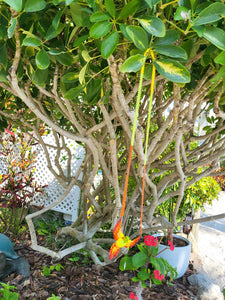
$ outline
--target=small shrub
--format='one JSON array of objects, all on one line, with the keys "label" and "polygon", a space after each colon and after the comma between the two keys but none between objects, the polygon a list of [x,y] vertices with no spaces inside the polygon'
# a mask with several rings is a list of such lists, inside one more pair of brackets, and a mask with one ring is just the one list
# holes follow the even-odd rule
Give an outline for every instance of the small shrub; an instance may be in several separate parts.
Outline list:
[{"label": "small shrub", "polygon": [[4,133],[0,134],[0,149],[1,161],[5,169],[5,173],[0,175],[0,208],[1,206],[0,223],[1,231],[5,232],[9,231],[16,235],[20,231],[22,223],[27,213],[31,201],[34,194],[41,192],[43,187],[37,185],[34,181],[33,174],[35,170],[34,162],[36,153],[31,149],[34,142],[33,138],[29,135],[12,128],[9,126]]}]

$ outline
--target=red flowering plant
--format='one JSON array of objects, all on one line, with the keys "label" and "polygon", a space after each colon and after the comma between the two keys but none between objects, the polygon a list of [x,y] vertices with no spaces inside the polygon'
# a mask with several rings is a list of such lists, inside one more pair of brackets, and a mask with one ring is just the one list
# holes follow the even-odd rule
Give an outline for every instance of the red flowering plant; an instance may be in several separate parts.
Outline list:
[{"label": "red flowering plant", "polygon": [[[140,281],[143,288],[147,287],[147,283],[151,287],[152,283],[159,285],[163,283],[170,284],[177,276],[176,269],[171,266],[166,260],[160,257],[157,257],[158,254],[162,252],[159,252],[159,246],[160,240],[156,237],[149,235],[144,236],[144,242],[135,246],[139,249],[132,255],[126,254],[120,261],[120,270],[123,271],[127,270],[131,270],[135,271],[135,275],[132,279],[135,283]],[[173,252],[174,248],[171,238],[168,242],[168,247]],[[162,251],[165,251],[167,248],[166,248]]]},{"label": "red flowering plant", "polygon": [[1,210],[0,217],[0,227],[3,232],[9,231],[15,234],[19,232],[21,224],[25,217],[33,196],[37,193],[42,192],[42,186],[38,186],[34,180],[33,174],[35,170],[34,162],[35,164],[36,153],[31,149],[34,142],[32,137],[9,126],[4,133],[0,134],[0,206]]}]

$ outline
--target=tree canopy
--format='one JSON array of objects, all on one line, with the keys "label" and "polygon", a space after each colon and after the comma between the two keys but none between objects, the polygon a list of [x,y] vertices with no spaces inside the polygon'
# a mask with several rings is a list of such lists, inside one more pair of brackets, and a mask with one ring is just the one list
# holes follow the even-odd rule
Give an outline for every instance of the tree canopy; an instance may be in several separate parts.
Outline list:
[{"label": "tree canopy", "polygon": [[[184,196],[185,190],[198,180],[212,173],[218,166],[218,162],[225,152],[224,122],[225,52],[225,30],[224,26],[225,6],[224,1],[182,0],[178,1],[158,0],[105,1],[49,0],[2,0],[0,4],[0,48],[1,128],[3,129],[8,119],[30,131],[34,131],[37,139],[45,147],[40,133],[44,124],[52,129],[58,141],[67,137],[85,146],[86,156],[80,170],[84,175],[82,180],[72,176],[69,171],[65,176],[59,166],[55,175],[65,187],[70,188],[74,184],[79,185],[82,191],[82,210],[76,222],[70,227],[63,229],[59,235],[68,234],[74,236],[78,240],[77,248],[85,248],[90,251],[94,261],[100,263],[97,255],[104,256],[104,262],[108,263],[108,252],[101,247],[101,243],[106,241],[94,238],[97,231],[107,223],[115,225],[121,206],[121,199],[123,194],[137,98],[138,92],[141,101],[138,116],[137,128],[133,148],[127,201],[123,223],[124,231],[129,233],[140,214],[141,189],[145,156],[146,125],[150,124],[150,132],[148,136],[143,220],[147,229],[151,230],[154,219],[157,215],[157,208],[171,198],[175,199],[173,210],[173,225],[176,225],[177,215]],[[103,179],[97,188],[91,189],[94,178],[99,169],[103,171]],[[152,95],[151,122],[149,123],[148,117],[151,82],[155,90]],[[204,128],[200,126],[205,118],[208,123]],[[92,207],[93,215],[88,219],[88,211]],[[152,74],[155,68],[156,76],[153,83]],[[140,76],[144,80],[140,87]]]}]

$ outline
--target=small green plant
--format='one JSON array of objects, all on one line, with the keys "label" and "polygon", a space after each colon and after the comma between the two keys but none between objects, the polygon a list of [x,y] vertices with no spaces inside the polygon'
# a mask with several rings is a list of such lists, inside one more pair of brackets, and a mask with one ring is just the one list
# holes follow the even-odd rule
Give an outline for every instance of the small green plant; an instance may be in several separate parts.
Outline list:
[{"label": "small green plant", "polygon": [[[149,235],[144,237],[144,243],[137,245],[138,250],[135,254],[131,256],[127,255],[123,257],[120,261],[120,265],[119,266],[121,271],[130,270],[136,271],[136,275],[131,279],[135,282],[141,281],[142,286],[143,288],[147,287],[146,281],[151,288],[152,283],[159,285],[163,283],[170,285],[173,280],[177,277],[177,273],[175,268],[168,264],[167,260],[157,257],[159,253],[159,242],[157,237],[151,236]],[[173,251],[174,247],[170,239],[168,243],[171,251]]]},{"label": "small green plant", "polygon": [[89,252],[85,252],[81,250],[80,253],[73,253],[72,257],[68,258],[68,260],[74,263],[78,262],[79,261],[80,263],[87,264],[90,256]]},{"label": "small green plant", "polygon": [[15,286],[11,286],[7,284],[0,282],[2,283],[0,283],[2,287],[0,289],[0,300],[18,300],[18,293],[11,290],[17,289],[16,288]]},{"label": "small green plant", "polygon": [[43,275],[45,276],[49,276],[53,270],[55,270],[59,272],[60,271],[62,271],[60,270],[65,268],[59,263],[57,265],[53,265],[49,267],[48,266],[44,266],[43,271]]},{"label": "small green plant", "polygon": [[55,296],[53,293],[52,296],[46,299],[49,300],[59,300],[62,298],[58,296]]}]

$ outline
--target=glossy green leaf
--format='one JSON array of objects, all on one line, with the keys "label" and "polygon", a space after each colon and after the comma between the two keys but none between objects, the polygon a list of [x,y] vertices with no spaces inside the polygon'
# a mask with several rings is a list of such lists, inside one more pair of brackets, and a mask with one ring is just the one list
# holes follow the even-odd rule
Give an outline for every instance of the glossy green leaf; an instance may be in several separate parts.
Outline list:
[{"label": "glossy green leaf", "polygon": [[27,37],[23,40],[22,45],[23,46],[28,46],[37,47],[41,45],[42,44],[40,40],[34,37]]},{"label": "glossy green leaf", "polygon": [[109,34],[104,40],[102,43],[101,48],[101,53],[103,58],[106,59],[113,53],[116,48],[117,45],[119,40],[119,35],[117,31],[118,30],[115,30]]},{"label": "glossy green leaf", "polygon": [[196,26],[211,23],[219,20],[225,16],[225,4],[217,2],[212,4],[207,7],[202,11],[200,13],[197,18],[193,20],[193,25]]},{"label": "glossy green leaf", "polygon": [[185,50],[181,47],[175,45],[171,45],[171,44],[169,45],[157,46],[154,48],[157,53],[171,57],[183,59],[187,60],[188,56]]},{"label": "glossy green leaf", "polygon": [[10,25],[7,31],[8,35],[8,38],[12,38],[12,37],[14,34],[17,22],[17,17],[13,18],[10,20]]},{"label": "glossy green leaf", "polygon": [[118,25],[120,26],[120,29],[124,37],[128,40],[132,42],[132,41],[127,32],[126,29],[129,25],[123,24]]},{"label": "glossy green leaf", "polygon": [[206,27],[202,25],[198,25],[200,26],[193,26],[192,29],[197,32],[198,36],[201,37],[202,37],[205,31]]},{"label": "glossy green leaf", "polygon": [[225,65],[225,51],[222,52],[217,56],[214,58],[215,63],[219,63],[220,64]]},{"label": "glossy green leaf", "polygon": [[222,30],[222,29],[215,27],[206,27],[204,33],[203,32],[203,37],[205,38],[218,48],[222,50],[225,50],[225,31]]},{"label": "glossy green leaf", "polygon": [[43,0],[26,0],[24,8],[25,13],[26,12],[36,12],[42,10],[46,7],[47,3]]},{"label": "glossy green leaf", "polygon": [[105,0],[105,6],[108,13],[109,11],[110,16],[111,15],[114,19],[116,15],[116,10],[115,5],[113,0]]},{"label": "glossy green leaf", "polygon": [[169,80],[173,82],[180,83],[186,83],[190,82],[190,74],[186,68],[181,64],[173,60],[169,59],[162,59],[154,61],[154,65],[155,65],[157,71],[163,76]]},{"label": "glossy green leaf", "polygon": [[138,54],[133,56],[132,56],[125,60],[125,61],[120,68],[120,71],[123,72],[136,72],[140,70],[144,64],[145,63],[145,59],[144,55]]},{"label": "glossy green leaf", "polygon": [[54,18],[52,22],[52,25],[56,30],[59,25],[61,17],[64,11],[64,9],[62,9],[59,11],[58,12]]},{"label": "glossy green leaf", "polygon": [[94,13],[90,16],[90,21],[93,22],[98,22],[105,21],[109,19],[110,19],[109,15],[106,14],[100,11],[98,11]]},{"label": "glossy green leaf", "polygon": [[84,86],[82,85],[80,85],[74,88],[72,88],[65,93],[64,96],[65,98],[69,100],[73,100],[76,99],[81,92],[84,88]]},{"label": "glossy green leaf", "polygon": [[148,37],[146,33],[141,27],[133,25],[131,25],[126,27],[127,34],[128,34],[130,38],[137,48],[143,51],[146,51],[148,47]]},{"label": "glossy green leaf", "polygon": [[135,254],[134,254],[132,258],[132,262],[135,269],[137,269],[141,267],[146,263],[148,259],[148,255],[144,253],[140,252],[139,252]]},{"label": "glossy green leaf", "polygon": [[166,32],[165,27],[165,26],[162,20],[156,17],[152,16],[151,17],[147,17],[144,19],[138,19],[139,22],[143,27],[146,31],[155,36],[160,37],[164,37]]},{"label": "glossy green leaf", "polygon": [[161,0],[145,0],[145,2],[150,6],[148,7],[153,8],[154,5],[158,4]]},{"label": "glossy green leaf", "polygon": [[4,44],[0,49],[0,65],[2,65],[5,70],[7,68],[8,58],[6,44]]},{"label": "glossy green leaf", "polygon": [[46,34],[45,37],[46,40],[50,40],[58,36],[62,31],[65,25],[61,23],[60,22],[58,26],[56,30],[52,24],[48,29]]},{"label": "glossy green leaf", "polygon": [[69,72],[65,74],[64,74],[62,78],[62,81],[65,83],[70,83],[74,82],[78,80],[79,76],[77,72]]},{"label": "glossy green leaf", "polygon": [[96,23],[91,27],[90,32],[90,36],[97,39],[97,38],[101,38],[107,35],[111,29],[112,27],[112,23],[108,22],[99,22],[97,23]]},{"label": "glossy green leaf", "polygon": [[43,87],[44,87],[48,78],[48,69],[43,70],[39,69],[37,69],[32,75],[32,79],[33,83],[34,83]]},{"label": "glossy green leaf", "polygon": [[133,270],[132,257],[126,256],[124,256],[120,261],[119,267],[121,271],[129,270]]},{"label": "glossy green leaf", "polygon": [[125,19],[130,16],[131,16],[135,13],[139,6],[139,4],[138,0],[133,0],[129,2],[124,6],[119,14],[119,18],[121,19]]},{"label": "glossy green leaf", "polygon": [[18,12],[20,12],[22,8],[22,0],[3,0],[3,2],[4,2],[9,5],[9,6],[13,8],[13,10],[14,10]]},{"label": "glossy green leaf", "polygon": [[[57,61],[58,61],[62,64],[66,66],[72,66],[74,62],[74,57],[70,54],[66,52],[64,53],[56,54],[54,55]],[[52,51],[51,55],[53,53]]]},{"label": "glossy green leaf", "polygon": [[179,31],[173,30],[167,30],[165,36],[154,41],[154,46],[159,45],[167,45],[176,41],[179,39],[180,35],[178,32]]},{"label": "glossy green leaf", "polygon": [[43,49],[41,50],[37,53],[35,58],[36,64],[39,69],[43,70],[47,68],[48,68],[49,64],[50,64],[50,60],[48,55],[46,51]]},{"label": "glossy green leaf", "polygon": [[75,2],[72,2],[70,6],[70,10],[73,20],[76,25],[76,26],[81,27],[89,26],[90,22],[90,12],[85,9],[87,8],[85,8],[74,1]]}]

